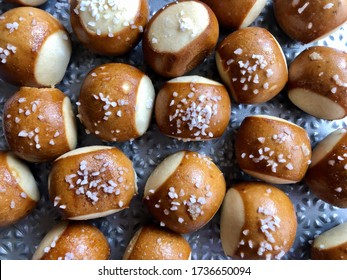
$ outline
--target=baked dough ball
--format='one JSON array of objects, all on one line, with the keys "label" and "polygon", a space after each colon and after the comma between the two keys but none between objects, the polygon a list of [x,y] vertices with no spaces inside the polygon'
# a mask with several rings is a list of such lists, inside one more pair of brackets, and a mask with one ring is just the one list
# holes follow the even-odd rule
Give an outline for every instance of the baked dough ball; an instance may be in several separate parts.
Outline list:
[{"label": "baked dough ball", "polygon": [[0,156],[0,227],[10,225],[16,222],[25,216],[34,209],[40,197],[39,191],[35,180],[29,168],[22,162],[9,152],[1,151]]},{"label": "baked dough ball", "polygon": [[71,7],[70,18],[72,27],[76,35],[83,45],[92,51],[99,54],[106,55],[121,55],[128,52],[137,45],[141,38],[142,33],[149,17],[149,8],[147,0],[134,0],[130,1],[126,0],[101,1],[93,0],[71,0]]},{"label": "baked dough ball", "polygon": [[10,83],[21,86],[44,87],[52,87],[60,82],[64,77],[71,55],[71,43],[68,34],[58,20],[48,13],[40,9],[29,7],[19,7],[8,11],[0,16],[0,78]]},{"label": "baked dough ball", "polygon": [[210,158],[195,152],[185,151],[180,151],[169,156],[160,164],[156,168],[150,176],[147,181],[144,192],[144,202],[153,216],[159,221],[161,226],[164,226],[178,233],[184,234],[196,231],[208,223],[217,212],[223,200],[226,189],[226,184],[222,173]]},{"label": "baked dough ball", "polygon": [[347,21],[347,0],[324,0],[318,1],[296,0],[290,1],[274,0],[273,4],[275,16],[278,23],[285,33],[295,40],[305,43],[311,43],[327,36],[337,29]]},{"label": "baked dough ball", "polygon": [[159,92],[156,100],[155,109],[155,113],[156,121],[159,127],[160,131],[170,137],[178,138],[184,140],[207,140],[221,137],[228,125],[231,112],[231,103],[228,92],[223,85],[215,81],[198,76],[184,76],[167,81]]},{"label": "baked dough ball", "polygon": [[347,53],[333,48],[322,46],[316,46],[309,48],[296,57],[289,68],[288,96],[291,101],[302,110],[316,117],[330,120],[343,119],[347,114]]},{"label": "baked dough ball", "polygon": [[242,123],[236,136],[235,149],[237,162],[240,168],[246,173],[254,177],[273,184],[289,184],[298,182],[302,180],[311,161],[311,147],[310,140],[306,131],[302,128],[294,124],[283,119],[265,115],[247,116]]},{"label": "baked dough ball", "polygon": [[43,4],[48,1],[46,0],[4,0],[7,2],[19,5],[26,6],[38,6]]},{"label": "baked dough ball", "polygon": [[79,118],[86,128],[88,133],[92,133],[96,135],[100,138],[107,141],[125,141],[140,137],[147,131],[151,120],[155,96],[155,91],[152,83],[148,76],[136,68],[127,64],[117,63],[110,63],[97,67],[88,74],[81,88],[80,93],[78,106]]},{"label": "baked dough ball", "polygon": [[74,115],[71,104],[70,99],[59,90],[54,88],[36,88],[22,87],[19,91],[14,94],[6,103],[4,107],[4,133],[9,146],[20,158],[33,162],[39,162],[50,161],[67,152],[75,148],[77,143],[77,130]]},{"label": "baked dough ball", "polygon": [[265,6],[266,4],[266,0],[242,0],[244,1],[236,0],[201,0],[204,2],[212,9],[216,16],[219,22],[219,24],[227,28],[234,29],[239,29],[244,28],[250,25],[259,15]]},{"label": "baked dough ball", "polygon": [[347,130],[343,129],[338,129],[330,134],[317,145],[313,151],[312,158],[312,162],[305,176],[305,180],[311,191],[321,199],[335,206],[343,208],[347,208],[347,172],[346,174],[347,166]]},{"label": "baked dough ball", "polygon": [[115,213],[129,207],[130,202],[137,191],[135,170],[133,169],[132,162],[118,148],[103,146],[90,146],[71,151],[63,155],[54,161],[52,167],[49,177],[49,197],[53,204],[61,210],[65,218],[72,220],[83,220],[97,218]]},{"label": "baked dough ball", "polygon": [[288,79],[288,71],[285,57],[281,48],[277,41],[270,32],[263,28],[259,27],[248,27],[232,33],[223,40],[218,46],[216,50],[216,63],[221,78],[228,88],[231,94],[237,103],[254,104],[266,102],[278,94],[284,87]]},{"label": "baked dough ball", "polygon": [[234,258],[249,259],[281,259],[293,245],[296,235],[297,223],[295,210],[291,201],[285,193],[279,189],[271,185],[257,182],[247,182],[237,184],[228,190],[223,203],[221,214],[221,223],[220,225],[222,246],[226,255]]},{"label": "baked dough ball", "polygon": [[199,1],[174,1],[161,9],[151,18],[145,30],[142,44],[143,46],[144,58],[148,65],[157,73],[165,77],[174,77],[181,76],[188,72],[200,64],[213,50],[217,42],[219,34],[219,27],[217,19],[211,9],[205,4]]},{"label": "baked dough ball", "polygon": [[108,260],[110,253],[110,247],[103,233],[97,227],[81,222],[64,221],[52,228],[43,239],[39,245],[32,258],[34,260]]},{"label": "baked dough ball", "polygon": [[311,252],[311,258],[315,260],[347,260],[347,223],[343,223],[327,231],[316,237],[312,245]]},{"label": "baked dough ball", "polygon": [[189,244],[181,235],[166,229],[153,225],[147,225],[140,228],[135,234],[128,245],[126,249],[125,253],[123,257],[124,260],[186,260],[190,259],[191,253],[191,248]]}]

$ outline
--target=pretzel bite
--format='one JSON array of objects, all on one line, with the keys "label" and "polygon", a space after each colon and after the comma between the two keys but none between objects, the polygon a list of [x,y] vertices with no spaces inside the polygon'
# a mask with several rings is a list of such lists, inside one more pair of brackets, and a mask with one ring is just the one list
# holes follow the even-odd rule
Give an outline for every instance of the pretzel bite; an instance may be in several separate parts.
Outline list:
[{"label": "pretzel bite", "polygon": [[88,74],[81,88],[78,105],[79,118],[86,128],[88,133],[93,133],[101,139],[108,141],[125,141],[140,137],[147,131],[151,120],[155,96],[155,92],[154,87],[149,77],[135,67],[126,64],[118,63],[110,63],[97,67]]},{"label": "pretzel bite", "polygon": [[14,156],[11,152],[1,151],[0,156],[0,227],[11,225],[30,213],[35,207],[40,198],[39,191],[35,180],[29,168],[21,161]]},{"label": "pretzel bite", "polygon": [[222,84],[199,76],[186,76],[173,79],[167,82],[160,90],[156,100],[155,111],[156,121],[159,127],[160,131],[170,137],[178,138],[184,140],[207,140],[220,137],[226,129],[229,122],[231,111],[231,103],[228,92]]},{"label": "pretzel bite", "polygon": [[347,172],[346,174],[347,166],[347,131],[344,129],[337,129],[320,142],[313,151],[312,162],[305,176],[305,180],[311,191],[321,199],[335,206],[343,208],[347,208]]},{"label": "pretzel bite", "polygon": [[131,240],[126,249],[125,253],[123,257],[124,260],[186,260],[190,259],[191,252],[191,248],[189,244],[181,235],[164,228],[159,227],[155,225],[150,224],[142,227],[137,231]]},{"label": "pretzel bite", "polygon": [[342,223],[316,237],[312,245],[311,250],[311,258],[314,260],[347,260],[347,223]]},{"label": "pretzel bite", "polygon": [[208,223],[217,212],[221,204],[225,194],[226,186],[225,180],[222,173],[210,158],[195,152],[185,151],[181,151],[167,157],[153,172],[148,179],[145,186],[144,197],[144,202],[153,216],[159,221],[161,225],[181,234],[193,232],[199,229]]},{"label": "pretzel bite", "polygon": [[266,0],[242,0],[244,1],[236,0],[201,0],[204,2],[212,9],[216,16],[221,26],[231,29],[239,29],[244,28],[250,25],[259,15],[265,6],[266,4]]},{"label": "pretzel bite", "polygon": [[319,46],[309,48],[296,57],[289,68],[288,97],[295,105],[304,111],[316,117],[331,120],[335,120],[343,118],[347,115],[347,53],[330,47]]},{"label": "pretzel bite", "polygon": [[130,202],[137,191],[136,180],[136,175],[131,162],[126,155],[116,148],[104,146],[90,146],[77,149],[69,152],[63,155],[54,161],[52,167],[49,177],[49,197],[53,204],[61,210],[65,218],[72,220],[82,220],[98,218],[115,213],[129,207]]},{"label": "pretzel bite", "polygon": [[289,250],[293,245],[296,235],[297,223],[295,209],[289,197],[281,190],[271,185],[257,182],[249,182],[245,183],[240,183],[229,189],[224,200],[221,213],[221,236],[222,246],[225,254],[233,258],[248,259],[281,259]]},{"label": "pretzel bite", "polygon": [[174,77],[181,76],[188,72],[200,64],[212,51],[217,43],[219,32],[219,27],[217,19],[211,9],[205,4],[199,1],[174,1],[161,9],[151,18],[145,30],[142,44],[143,46],[144,58],[148,65],[157,73],[165,77]]},{"label": "pretzel bite", "polygon": [[59,21],[47,12],[37,8],[29,7],[20,7],[9,10],[0,16],[0,78],[10,83],[21,86],[44,87],[52,87],[60,82],[64,77],[71,55],[71,44],[67,33]]},{"label": "pretzel bite", "polygon": [[22,87],[19,91],[14,94],[6,103],[4,107],[4,133],[9,146],[20,158],[33,162],[39,162],[50,161],[67,152],[75,148],[77,143],[77,132],[74,115],[71,104],[70,99],[59,90],[54,88],[36,88]]},{"label": "pretzel bite", "polygon": [[46,0],[4,0],[7,2],[23,6],[39,6],[45,3],[46,2],[48,1]]},{"label": "pretzel bite", "polygon": [[71,25],[76,35],[83,45],[92,51],[99,54],[106,55],[112,55],[116,56],[124,54],[128,52],[137,45],[141,38],[142,33],[149,17],[149,8],[147,0],[133,0],[131,1],[125,0],[103,1],[89,0],[72,0],[70,14]]},{"label": "pretzel bite", "polygon": [[235,148],[236,157],[239,167],[246,173],[254,177],[273,184],[289,184],[298,182],[302,180],[311,161],[311,147],[310,140],[306,131],[302,128],[286,120],[270,116],[260,115],[250,116],[245,118],[240,127],[236,137]]},{"label": "pretzel bite", "polygon": [[108,260],[110,253],[110,247],[103,233],[96,227],[83,222],[79,222],[63,221],[50,230],[43,239],[36,250],[32,258],[34,260]]},{"label": "pretzel bite", "polygon": [[326,37],[335,31],[347,21],[347,0],[328,0],[316,1],[298,0],[292,1],[274,0],[273,4],[275,16],[278,23],[285,33],[295,40],[305,43],[311,43]]},{"label": "pretzel bite", "polygon": [[232,33],[228,36],[217,46],[216,53],[216,63],[221,78],[228,88],[236,103],[254,104],[266,102],[276,96],[284,87],[288,79],[288,71],[285,57],[281,48],[277,41],[270,32],[263,28],[259,27],[248,27]]}]

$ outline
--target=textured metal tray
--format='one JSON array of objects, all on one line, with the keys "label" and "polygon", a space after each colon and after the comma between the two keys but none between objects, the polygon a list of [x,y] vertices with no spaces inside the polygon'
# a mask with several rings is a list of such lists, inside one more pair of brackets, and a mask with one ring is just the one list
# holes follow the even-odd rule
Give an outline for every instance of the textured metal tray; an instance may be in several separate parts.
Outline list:
[{"label": "textured metal tray", "polygon": [[[133,199],[130,208],[110,216],[90,221],[105,234],[111,247],[111,259],[121,259],[128,243],[135,232],[141,225],[152,218],[141,201],[146,180],[155,167],[169,154],[184,149],[196,151],[209,155],[225,174],[228,186],[240,181],[254,180],[240,171],[235,162],[233,146],[235,132],[244,118],[249,115],[264,114],[280,117],[296,123],[308,131],[313,147],[330,132],[341,127],[347,128],[346,119],[338,121],[327,121],[318,119],[308,115],[296,108],[288,99],[285,91],[265,104],[255,106],[233,104],[232,114],[229,126],[222,138],[206,142],[185,143],[166,137],[160,133],[154,121],[145,135],[141,138],[131,142],[121,143],[104,143],[94,136],[85,134],[83,127],[79,124],[78,147],[96,144],[114,145],[124,151],[132,160],[138,176],[139,194]],[[31,259],[36,247],[47,232],[60,221],[61,215],[48,200],[47,181],[50,164],[30,164],[30,166],[40,187],[41,199],[35,210],[28,216],[11,226],[0,229],[0,259]],[[310,244],[315,236],[347,220],[347,209],[340,209],[323,202],[311,194],[307,186],[300,184],[278,186],[289,195],[297,210],[298,227],[296,240],[294,246],[283,259],[310,259]],[[79,44],[72,31],[69,21],[69,7],[68,0],[50,0],[41,8],[52,14],[61,21],[71,34],[73,42],[73,55],[64,79],[57,87],[67,94],[75,105],[81,84],[89,70],[103,63],[110,62],[122,62],[134,65],[149,75],[158,91],[165,80],[152,72],[144,63],[141,44],[126,56],[118,57],[106,57],[94,55]],[[192,247],[192,259],[226,259],[221,246],[218,213],[205,227],[194,233],[185,236]],[[252,25],[265,27],[277,38],[283,49],[289,64],[307,45],[303,45],[292,40],[281,31],[275,21],[272,6],[272,1],[268,1],[265,9]],[[346,25],[327,38],[315,44],[326,45],[347,51]],[[214,55],[210,55],[200,66],[188,74],[196,74],[220,81],[215,64]],[[0,112],[2,116],[4,102],[18,89],[0,80]],[[172,0],[149,0],[151,14]],[[5,150],[7,146],[1,127],[0,130],[0,149]],[[0,0],[0,14],[14,6],[4,3]],[[228,34],[228,30],[221,30],[221,39]]]}]

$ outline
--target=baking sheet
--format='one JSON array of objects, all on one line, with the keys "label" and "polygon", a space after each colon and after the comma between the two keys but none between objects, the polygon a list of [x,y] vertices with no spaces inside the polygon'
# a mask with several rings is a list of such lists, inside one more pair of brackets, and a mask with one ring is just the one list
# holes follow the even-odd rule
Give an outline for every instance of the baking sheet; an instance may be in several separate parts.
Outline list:
[{"label": "baking sheet", "polygon": [[[325,121],[308,115],[296,108],[288,99],[285,90],[266,104],[256,105],[245,105],[233,104],[231,119],[227,130],[222,138],[206,142],[183,142],[169,138],[160,133],[153,119],[148,132],[142,137],[131,142],[119,143],[106,143],[91,135],[87,135],[79,122],[78,147],[93,145],[103,145],[116,146],[126,153],[133,162],[138,178],[139,193],[132,201],[130,208],[110,216],[90,221],[104,233],[111,247],[111,259],[121,259],[129,241],[139,227],[152,219],[141,200],[145,183],[150,174],[163,159],[170,154],[183,149],[198,151],[211,157],[224,173],[228,186],[240,181],[255,180],[245,174],[236,166],[233,146],[235,133],[243,119],[248,115],[265,114],[280,117],[298,124],[307,130],[313,147],[328,134],[338,128],[347,128],[346,119],[335,121]],[[60,212],[48,201],[47,182],[50,164],[29,164],[40,187],[41,199],[35,210],[28,216],[10,227],[0,228],[0,260],[31,259],[36,247],[47,232],[61,220]],[[143,62],[141,44],[127,55],[120,57],[107,57],[94,55],[79,44],[72,31],[69,21],[69,5],[67,0],[50,0],[40,7],[53,15],[61,21],[70,33],[73,43],[73,55],[64,79],[57,87],[70,97],[77,112],[76,102],[81,84],[87,73],[93,68],[103,63],[112,62],[128,63],[137,67],[148,75],[153,80],[157,93],[165,80],[151,71]],[[340,209],[323,202],[314,196],[303,183],[278,186],[288,194],[295,206],[298,222],[298,228],[295,244],[283,259],[310,259],[310,244],[315,236],[347,220],[347,209]],[[185,235],[192,248],[192,260],[229,259],[224,254],[221,246],[219,224],[220,212],[204,227],[196,232]],[[289,64],[302,50],[309,46],[293,41],[281,31],[275,21],[272,8],[272,1],[268,1],[265,9],[252,25],[265,27],[276,37],[283,49]],[[314,44],[331,46],[343,50],[347,50],[346,24],[329,37]],[[190,73],[220,81],[214,59],[213,53],[197,68]],[[3,103],[18,89],[0,80],[0,111],[2,117]],[[172,0],[149,0],[151,14]],[[1,127],[0,130],[0,150],[6,150],[7,146]],[[0,1],[0,14],[15,6]],[[224,38],[230,31],[222,29],[220,39]]]}]

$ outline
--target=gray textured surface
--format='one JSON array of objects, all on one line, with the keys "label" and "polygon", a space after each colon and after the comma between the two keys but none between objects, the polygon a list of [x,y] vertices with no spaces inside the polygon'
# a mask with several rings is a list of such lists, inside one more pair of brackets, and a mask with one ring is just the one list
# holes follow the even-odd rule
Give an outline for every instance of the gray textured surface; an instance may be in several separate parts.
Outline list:
[{"label": "gray textured surface", "polygon": [[[111,259],[121,259],[125,249],[131,237],[140,226],[151,218],[141,201],[145,182],[152,170],[168,155],[178,150],[187,149],[203,152],[211,157],[224,173],[229,186],[235,182],[252,179],[241,172],[236,165],[233,153],[234,132],[238,129],[241,122],[247,115],[266,114],[284,118],[303,127],[308,131],[313,146],[336,128],[347,127],[346,120],[330,122],[311,117],[297,109],[288,99],[284,91],[280,95],[265,104],[255,106],[233,104],[232,115],[228,129],[222,138],[208,142],[192,143],[185,143],[165,137],[158,130],[153,121],[149,130],[143,137],[132,142],[122,143],[103,143],[107,145],[114,145],[122,149],[133,161],[139,180],[139,193],[133,200],[129,209],[107,217],[91,221],[94,225],[98,226],[107,237],[112,249]],[[10,227],[0,228],[0,259],[30,259],[41,239],[60,219],[60,214],[47,199],[47,176],[50,168],[49,164],[32,164],[30,166],[39,184],[42,197],[38,206],[30,215]],[[278,186],[283,190],[288,193],[296,208],[298,220],[298,228],[296,242],[284,259],[309,259],[309,250],[310,242],[314,236],[342,222],[347,220],[347,209],[338,209],[323,202],[310,193],[309,189],[303,184]],[[141,46],[137,46],[130,54],[122,57],[109,57],[95,56],[81,46],[73,35],[69,21],[69,6],[66,0],[50,0],[42,7],[60,20],[71,34],[73,42],[73,56],[64,80],[57,86],[62,90],[75,102],[78,96],[81,84],[87,72],[98,65],[108,62],[123,62],[132,64],[148,74],[152,78],[157,91],[165,81],[154,73],[144,64]],[[192,259],[227,259],[223,253],[219,236],[219,212],[208,225],[196,232],[185,236],[193,249]],[[271,1],[268,1],[266,8],[253,24],[267,28],[277,38],[285,53],[289,64],[306,46],[293,41],[286,36],[275,23]],[[332,46],[341,49],[347,50],[346,27],[339,30],[329,37],[316,44]],[[213,54],[196,69],[192,73],[219,80]],[[0,114],[6,101],[17,88],[0,81]],[[103,144],[96,137],[85,134],[83,128],[79,125],[79,147],[94,144]],[[149,0],[152,15],[157,9],[172,1]],[[0,14],[14,6],[4,3],[0,0]],[[7,148],[1,127],[0,129],[0,149]],[[222,30],[221,39],[226,35],[228,31]]]}]

